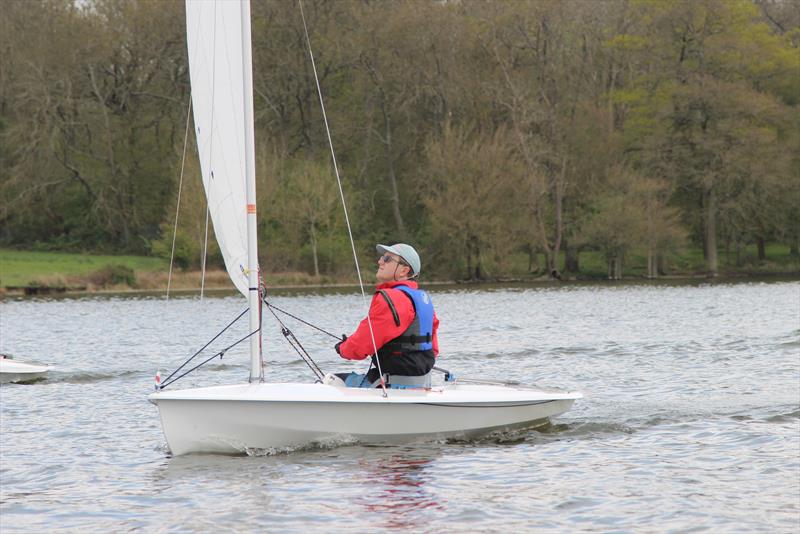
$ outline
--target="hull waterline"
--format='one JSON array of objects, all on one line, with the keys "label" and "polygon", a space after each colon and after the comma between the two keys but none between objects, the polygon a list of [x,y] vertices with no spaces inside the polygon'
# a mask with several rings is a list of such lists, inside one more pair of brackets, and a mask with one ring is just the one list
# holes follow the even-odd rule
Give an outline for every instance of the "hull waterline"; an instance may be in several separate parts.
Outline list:
[{"label": "hull waterline", "polygon": [[165,436],[173,455],[202,452],[235,454],[255,449],[291,449],[315,444],[355,441],[372,444],[410,442],[454,438],[471,438],[497,430],[523,426],[532,427],[546,424],[551,418],[566,412],[579,397],[580,393],[487,386],[460,385],[428,390],[390,390],[388,398],[379,390],[343,388],[321,384],[257,384],[214,387],[180,391],[165,391],[152,394],[149,399],[158,407]]}]

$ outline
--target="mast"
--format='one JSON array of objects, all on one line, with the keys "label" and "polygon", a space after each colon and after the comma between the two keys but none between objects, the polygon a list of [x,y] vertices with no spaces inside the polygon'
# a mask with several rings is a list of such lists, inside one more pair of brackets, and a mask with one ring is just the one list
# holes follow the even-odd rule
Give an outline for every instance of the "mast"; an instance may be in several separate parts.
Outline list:
[{"label": "mast", "polygon": [[256,332],[250,338],[250,357],[251,365],[249,382],[264,382],[261,348],[259,280],[258,262],[255,171],[254,124],[252,70],[252,58],[250,4],[249,0],[241,0],[241,22],[243,85],[243,105],[244,113],[247,218],[248,270],[249,332]]}]

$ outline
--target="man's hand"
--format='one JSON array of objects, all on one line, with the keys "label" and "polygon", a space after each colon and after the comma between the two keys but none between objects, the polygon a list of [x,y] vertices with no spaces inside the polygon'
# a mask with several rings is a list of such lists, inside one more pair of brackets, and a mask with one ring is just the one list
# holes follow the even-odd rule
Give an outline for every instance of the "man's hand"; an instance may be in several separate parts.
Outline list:
[{"label": "man's hand", "polygon": [[335,351],[341,356],[340,347],[340,345],[346,341],[347,340],[347,336],[343,334],[342,336],[342,340],[336,343],[334,347]]}]

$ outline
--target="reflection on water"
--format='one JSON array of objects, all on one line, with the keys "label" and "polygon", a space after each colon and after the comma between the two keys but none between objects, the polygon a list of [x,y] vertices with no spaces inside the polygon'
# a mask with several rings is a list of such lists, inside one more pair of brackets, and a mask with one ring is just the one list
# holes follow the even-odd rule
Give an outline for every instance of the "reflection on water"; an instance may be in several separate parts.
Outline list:
[{"label": "reflection on water", "polygon": [[[173,370],[243,309],[239,296],[205,299],[107,298],[1,301],[0,306],[0,351],[56,366],[47,379],[34,385],[0,385],[0,532],[146,531],[164,532],[253,531],[306,532],[405,530],[440,531],[647,532],[797,532],[800,515],[800,282],[779,283],[515,287],[432,289],[441,322],[441,365],[461,376],[520,381],[583,391],[585,398],[550,426],[496,434],[476,440],[375,447],[339,441],[292,451],[249,451],[250,456],[169,456],[155,407],[146,401],[156,369]],[[350,331],[363,314],[361,297],[353,292],[273,294],[275,304],[333,332]],[[265,323],[264,347],[269,381],[310,381],[314,379],[272,323]],[[247,348],[237,349],[179,382],[181,386],[223,384],[247,379]],[[303,345],[325,372],[356,370],[358,364],[340,361],[328,339],[303,325],[291,325]]]},{"label": "reflection on water", "polygon": [[429,508],[443,510],[445,503],[439,503],[437,499],[426,487],[426,468],[430,467],[433,458],[422,455],[411,449],[403,452],[408,454],[401,456],[395,455],[360,460],[359,465],[363,470],[366,483],[375,489],[356,503],[363,509],[355,513],[359,517],[373,517],[377,514],[388,518],[382,525],[388,528],[401,528],[424,527],[419,512]]}]

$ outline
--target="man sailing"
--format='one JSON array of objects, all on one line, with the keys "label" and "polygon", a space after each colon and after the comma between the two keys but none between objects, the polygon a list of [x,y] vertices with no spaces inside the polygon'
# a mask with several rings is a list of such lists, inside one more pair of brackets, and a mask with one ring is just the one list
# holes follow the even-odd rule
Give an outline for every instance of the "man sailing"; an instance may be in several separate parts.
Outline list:
[{"label": "man sailing", "polygon": [[379,244],[375,247],[380,255],[376,277],[377,283],[368,314],[370,319],[363,319],[354,333],[335,345],[335,350],[342,358],[350,360],[361,360],[373,355],[373,364],[366,377],[354,373],[338,375],[350,386],[370,386],[379,381],[379,374],[374,354],[376,349],[381,372],[389,377],[389,384],[426,386],[430,384],[429,374],[435,364],[438,353],[437,331],[439,322],[428,294],[419,288],[415,279],[420,275],[421,263],[418,254],[412,246],[401,243],[389,246]]}]

